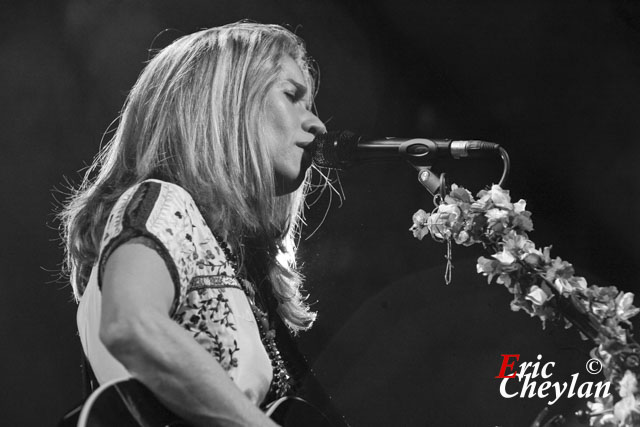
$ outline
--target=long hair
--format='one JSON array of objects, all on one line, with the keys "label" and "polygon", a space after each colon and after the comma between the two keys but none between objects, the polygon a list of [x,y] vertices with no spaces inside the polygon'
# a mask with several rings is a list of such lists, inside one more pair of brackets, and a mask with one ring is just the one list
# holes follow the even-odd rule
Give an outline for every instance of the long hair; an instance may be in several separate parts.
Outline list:
[{"label": "long hair", "polygon": [[270,284],[271,297],[277,302],[277,310],[293,331],[310,327],[315,318],[301,292],[302,278],[295,265],[295,244],[309,171],[302,186],[294,193],[276,197],[273,166],[264,144],[260,141],[266,95],[278,77],[282,57],[290,56],[300,66],[311,94],[315,94],[315,81],[302,39],[280,26],[241,22],[198,32],[178,39],[158,53],[145,67],[127,98],[114,136],[99,153],[60,215],[66,247],[66,266],[76,299],[83,293],[92,267],[97,260],[102,235],[107,218],[114,204],[126,189],[151,177],[157,177],[180,185],[191,194],[205,216],[213,232],[226,237],[239,259],[239,271],[245,271],[259,288],[263,279]]}]

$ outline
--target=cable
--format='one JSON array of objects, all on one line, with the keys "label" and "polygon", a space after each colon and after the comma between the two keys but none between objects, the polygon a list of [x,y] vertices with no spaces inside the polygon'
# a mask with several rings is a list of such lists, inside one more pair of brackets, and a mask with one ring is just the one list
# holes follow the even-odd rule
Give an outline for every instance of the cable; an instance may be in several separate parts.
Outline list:
[{"label": "cable", "polygon": [[504,185],[509,175],[510,169],[511,167],[510,160],[509,156],[507,152],[503,147],[499,147],[500,155],[503,161],[503,171],[499,184],[500,188],[504,188]]}]

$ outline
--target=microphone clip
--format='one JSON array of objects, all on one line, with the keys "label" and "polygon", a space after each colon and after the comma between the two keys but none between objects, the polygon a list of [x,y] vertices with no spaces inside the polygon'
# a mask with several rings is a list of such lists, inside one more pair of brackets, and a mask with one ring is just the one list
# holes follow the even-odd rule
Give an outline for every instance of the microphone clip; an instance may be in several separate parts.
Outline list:
[{"label": "microphone clip", "polygon": [[439,175],[432,171],[430,166],[420,166],[412,164],[418,172],[418,182],[425,187],[430,194],[434,197],[438,195],[444,200],[447,190],[445,172]]}]

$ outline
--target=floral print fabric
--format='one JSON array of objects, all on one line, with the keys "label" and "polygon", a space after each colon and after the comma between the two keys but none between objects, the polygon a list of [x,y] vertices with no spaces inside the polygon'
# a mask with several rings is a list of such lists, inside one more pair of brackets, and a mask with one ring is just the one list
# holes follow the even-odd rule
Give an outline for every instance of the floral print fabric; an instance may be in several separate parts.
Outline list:
[{"label": "floral print fabric", "polygon": [[107,258],[117,247],[132,238],[143,236],[153,240],[157,251],[165,261],[175,285],[175,296],[170,316],[191,333],[196,341],[212,355],[249,396],[258,401],[266,395],[272,376],[271,363],[260,339],[258,328],[246,296],[230,264],[190,195],[180,186],[157,180],[149,180],[131,188],[122,195],[114,207],[105,227],[98,267],[98,287],[101,283],[102,271]]}]

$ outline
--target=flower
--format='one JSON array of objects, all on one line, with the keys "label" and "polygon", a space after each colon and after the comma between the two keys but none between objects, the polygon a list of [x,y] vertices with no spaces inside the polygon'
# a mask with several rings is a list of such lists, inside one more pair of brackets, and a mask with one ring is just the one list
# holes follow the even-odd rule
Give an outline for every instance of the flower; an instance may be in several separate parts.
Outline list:
[{"label": "flower", "polygon": [[414,214],[412,218],[414,225],[412,226],[424,226],[429,218],[429,214],[424,211],[424,210],[420,209],[415,213]]},{"label": "flower", "polygon": [[611,394],[604,398],[596,398],[595,402],[587,402],[587,405],[593,415],[590,418],[590,425],[593,426],[603,427],[608,426],[615,426],[618,424],[612,410],[613,408],[613,395]]},{"label": "flower", "polygon": [[549,297],[542,288],[541,288],[536,285],[530,286],[529,292],[525,298],[527,300],[531,302],[536,305],[541,306],[547,301]]},{"label": "flower", "polygon": [[464,230],[461,230],[458,234],[454,236],[455,242],[458,244],[463,244],[469,241],[470,240],[470,236],[468,232]]},{"label": "flower", "polygon": [[635,375],[631,371],[627,370],[622,378],[619,383],[620,388],[619,395],[624,398],[625,397],[632,396],[638,391],[637,386],[637,379]]},{"label": "flower", "polygon": [[500,262],[495,260],[489,259],[482,256],[478,258],[476,267],[479,274],[482,274],[488,277],[488,282],[490,283],[494,276],[500,273]]},{"label": "flower", "polygon": [[514,204],[513,205],[513,211],[517,214],[519,214],[525,212],[526,205],[526,201],[522,199],[519,200],[519,201]]},{"label": "flower", "polygon": [[577,288],[584,290],[588,289],[587,288],[587,281],[582,277],[571,277],[573,278],[569,279],[572,284],[574,287],[574,289]]},{"label": "flower", "polygon": [[438,216],[440,220],[446,221],[451,225],[459,217],[461,212],[458,206],[454,204],[444,204],[440,205],[435,215]]},{"label": "flower", "polygon": [[485,204],[490,201],[494,206],[509,209],[513,209],[513,206],[510,201],[509,191],[503,189],[498,185],[493,185],[490,190],[483,190],[478,193],[479,198],[478,203]]},{"label": "flower", "polygon": [[419,210],[412,216],[413,224],[409,230],[412,231],[413,235],[420,240],[422,240],[424,236],[429,234],[429,230],[426,226],[430,215],[423,210]]},{"label": "flower", "polygon": [[452,233],[451,229],[460,215],[461,211],[456,205],[443,204],[439,206],[437,211],[429,216],[427,222],[427,226],[432,235],[433,236],[439,239],[446,239],[450,237]]},{"label": "flower", "polygon": [[509,212],[506,210],[497,208],[493,208],[488,210],[485,215],[489,220],[491,222],[497,222],[501,220],[506,219],[508,218]]},{"label": "flower", "polygon": [[572,265],[558,257],[553,260],[551,264],[548,268],[545,274],[545,279],[549,282],[554,282],[556,278],[569,278],[573,275],[574,271]]},{"label": "flower", "polygon": [[634,294],[630,292],[624,293],[620,292],[620,294],[615,298],[616,306],[616,315],[623,321],[628,322],[628,319],[634,316],[640,312],[640,308],[637,308],[632,305],[633,303]]},{"label": "flower", "polygon": [[499,207],[503,207],[508,209],[512,209],[513,207],[510,201],[509,191],[503,189],[498,185],[492,185],[490,192],[492,201],[495,205]]},{"label": "flower", "polygon": [[509,265],[513,264],[516,260],[516,259],[507,249],[503,249],[502,251],[493,255],[492,256],[502,263],[504,265]]},{"label": "flower", "polygon": [[521,230],[525,232],[532,231],[533,229],[533,223],[530,217],[530,212],[526,211],[513,216],[512,222],[512,226],[514,229]]},{"label": "flower", "polygon": [[526,253],[522,255],[521,260],[527,264],[533,266],[538,266],[540,263],[542,258],[537,254],[535,253]]},{"label": "flower", "polygon": [[[618,361],[620,356],[633,350],[629,319],[640,313],[640,309],[633,305],[634,293],[621,292],[614,286],[602,287],[591,285],[582,277],[576,276],[572,265],[558,257],[551,258],[551,245],[539,250],[526,234],[534,228],[530,212],[526,210],[526,201],[522,199],[512,204],[509,192],[494,184],[489,190],[481,190],[475,199],[469,191],[454,184],[451,191],[430,215],[421,210],[414,214],[411,230],[416,238],[421,239],[428,234],[438,241],[453,242],[467,246],[478,243],[490,250],[490,257],[479,256],[476,271],[486,277],[490,284],[495,277],[497,284],[503,284],[513,296],[510,306],[513,311],[523,311],[542,320],[544,329],[546,319],[561,319],[569,326],[579,317],[594,330],[588,336],[599,346],[592,350],[592,355],[602,361],[605,376],[620,394],[615,398],[613,394],[588,403],[591,412],[590,425],[601,427],[628,427],[640,424],[640,395],[636,373],[626,369],[623,376]],[[565,316],[568,305],[575,309],[571,316]]]},{"label": "flower", "polygon": [[513,230],[510,230],[503,238],[504,244],[504,248],[506,248],[515,254],[518,258],[522,259],[528,254],[533,253],[541,255],[543,254],[535,248],[535,244],[525,236],[520,234]]},{"label": "flower", "polygon": [[460,187],[453,183],[452,187],[450,194],[445,197],[445,203],[459,203],[466,204],[470,205],[473,201],[473,197],[471,193],[467,190],[462,187]]},{"label": "flower", "polygon": [[565,295],[570,293],[573,288],[568,280],[563,278],[556,278],[553,282],[554,288],[561,294]]},{"label": "flower", "polygon": [[614,414],[615,418],[619,421],[619,425],[627,425],[631,426],[631,423],[627,423],[628,419],[635,413],[640,413],[640,402],[632,395],[622,398],[621,400],[614,404]]}]

